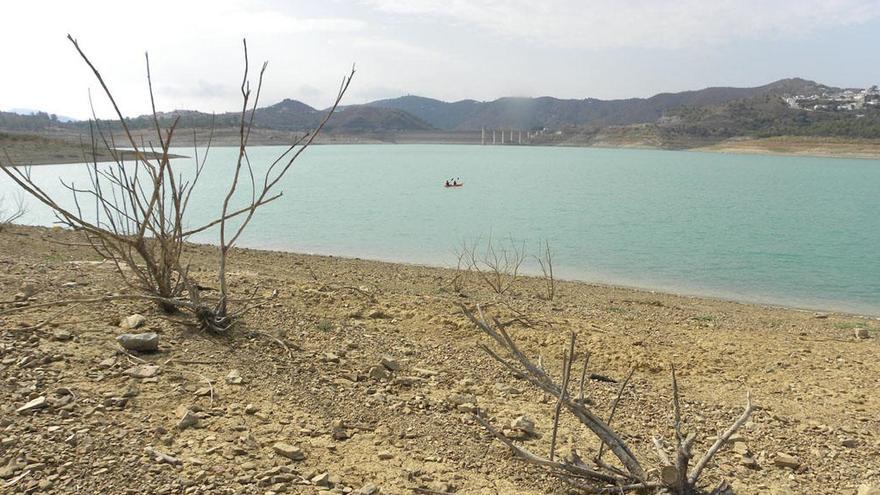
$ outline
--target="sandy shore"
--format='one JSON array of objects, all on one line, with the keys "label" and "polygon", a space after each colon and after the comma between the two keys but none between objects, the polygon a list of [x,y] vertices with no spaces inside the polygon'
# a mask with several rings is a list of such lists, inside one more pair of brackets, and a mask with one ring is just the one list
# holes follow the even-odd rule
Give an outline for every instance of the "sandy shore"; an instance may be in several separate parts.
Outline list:
[{"label": "sandy shore", "polygon": [[[687,151],[838,158],[880,159],[880,140],[868,140],[785,136],[770,138],[738,138],[710,144],[695,142],[678,142],[673,149]],[[79,137],[68,135],[13,135],[0,133],[0,148],[9,153],[14,163],[34,165],[82,163],[84,150],[79,144]],[[421,131],[417,132],[387,132],[352,135],[321,134],[315,141],[314,145],[335,144],[425,144],[480,145],[480,131]],[[515,146],[544,146],[591,147],[621,149],[671,149],[658,140],[625,134],[614,138],[582,141],[576,138],[545,141]],[[285,145],[296,139],[302,133],[255,129],[251,137],[251,146]],[[217,129],[212,133],[206,129],[200,129],[195,131],[198,142],[204,144],[210,135],[214,146],[238,146],[238,131],[234,129]],[[191,149],[193,130],[180,130],[172,145],[182,149]],[[151,139],[146,131],[137,131],[136,139]],[[105,151],[97,157],[98,161],[106,161],[111,159]],[[119,136],[117,142],[124,142],[124,136]]]},{"label": "sandy shore", "polygon": [[[167,319],[147,303],[127,301],[73,307],[49,324],[33,328],[59,308],[44,308],[0,316],[0,346],[2,443],[0,469],[5,484],[19,477],[13,492],[96,493],[319,493],[306,479],[328,472],[337,486],[357,489],[372,482],[386,494],[407,494],[418,488],[467,494],[540,494],[562,488],[556,481],[514,459],[499,443],[493,442],[454,401],[465,393],[500,426],[523,414],[535,420],[539,437],[525,441],[527,448],[543,452],[548,445],[552,406],[526,383],[505,372],[476,346],[487,341],[462,315],[457,305],[482,303],[502,319],[511,316],[474,277],[466,279],[460,292],[455,289],[455,270],[243,249],[232,257],[231,284],[235,294],[280,292],[273,304],[246,316],[244,324],[230,335],[210,336]],[[571,330],[579,333],[582,351],[592,351],[591,370],[620,380],[632,365],[638,368],[615,421],[646,466],[654,466],[650,436],[670,433],[669,362],[675,361],[683,394],[687,428],[699,431],[698,452],[740,412],[748,390],[760,408],[742,432],[742,451],[757,463],[745,466],[741,454],[727,448],[705,472],[707,483],[726,478],[743,494],[853,493],[861,483],[880,483],[880,365],[880,322],[838,314],[816,317],[814,313],[562,281],[552,303],[542,299],[542,279],[523,278],[508,302],[530,316],[531,326],[515,323],[510,331],[529,354],[541,357],[548,370],[559,370],[562,342]],[[108,263],[101,262],[68,231],[15,226],[0,234],[0,301],[10,301],[24,283],[37,290],[27,304],[128,292]],[[142,330],[158,332],[161,352],[132,357],[116,351],[119,320],[136,313],[147,317]],[[196,245],[189,251],[199,283],[212,285],[214,250]],[[597,444],[584,430],[566,419],[561,429],[561,452],[576,442],[584,452]],[[597,412],[604,417],[618,386],[597,381],[587,384]],[[200,417],[198,427],[176,430],[178,407],[189,407]],[[306,459],[294,463],[272,449],[280,441],[302,448]],[[19,415],[15,410],[41,395],[50,398],[50,407]],[[126,370],[145,364],[159,366],[155,378],[131,378]],[[144,450],[149,447],[175,457],[180,464],[160,463]],[[376,380],[384,355],[401,367]],[[779,452],[796,457],[799,468],[776,466]],[[241,376],[241,385],[226,380],[232,370]],[[857,338],[857,329],[866,329],[870,338]],[[344,435],[333,425],[342,419]]]}]

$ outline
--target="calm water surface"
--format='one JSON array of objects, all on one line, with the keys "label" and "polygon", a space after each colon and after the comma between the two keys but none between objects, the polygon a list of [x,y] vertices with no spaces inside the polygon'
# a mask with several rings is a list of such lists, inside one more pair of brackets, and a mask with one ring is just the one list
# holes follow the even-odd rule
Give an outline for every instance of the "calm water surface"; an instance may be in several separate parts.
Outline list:
[{"label": "calm water surface", "polygon": [[[455,253],[462,243],[488,237],[526,243],[529,252],[537,252],[540,241],[549,240],[560,277],[684,293],[813,308],[880,314],[880,161],[697,153],[645,150],[427,145],[316,146],[305,153],[283,183],[284,197],[260,212],[240,243],[252,247],[441,265],[455,265]],[[209,156],[208,170],[192,202],[193,224],[218,212],[236,149],[215,147]],[[49,189],[61,193],[58,176],[83,184],[87,177],[82,166],[34,167],[34,176]],[[257,147],[249,150],[253,164],[266,164],[281,148]],[[28,223],[51,224],[52,216],[32,202]],[[461,189],[443,189],[443,179],[458,176],[467,184]],[[0,178],[0,194],[11,191],[8,179]],[[174,165],[187,172],[191,167],[190,160],[180,160]],[[210,242],[216,237],[207,235],[196,240]]]}]

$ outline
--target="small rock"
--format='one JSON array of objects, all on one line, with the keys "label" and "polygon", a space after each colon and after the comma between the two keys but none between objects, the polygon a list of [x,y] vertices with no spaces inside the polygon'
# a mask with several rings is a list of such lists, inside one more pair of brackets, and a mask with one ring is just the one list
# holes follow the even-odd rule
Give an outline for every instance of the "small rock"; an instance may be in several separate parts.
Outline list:
[{"label": "small rock", "polygon": [[371,379],[377,380],[379,381],[386,380],[390,379],[391,376],[390,372],[381,366],[375,366],[371,367],[368,373]]},{"label": "small rock", "polygon": [[144,325],[147,319],[142,315],[138,314],[134,314],[123,319],[120,324],[120,328],[128,330],[136,329]]},{"label": "small rock", "polygon": [[201,387],[194,392],[194,395],[201,397],[209,396],[213,393],[211,387]]},{"label": "small rock", "polygon": [[305,459],[305,455],[303,451],[298,447],[282,442],[278,442],[273,445],[273,449],[275,453],[279,455],[294,461],[300,461]]},{"label": "small rock", "polygon": [[476,404],[476,398],[473,394],[454,393],[447,396],[447,402],[457,406],[465,404]]},{"label": "small rock", "polygon": [[66,330],[60,329],[56,329],[53,333],[53,339],[60,342],[70,341],[73,338],[71,333]]},{"label": "small rock", "polygon": [[157,333],[152,332],[148,332],[146,333],[139,333],[137,334],[127,333],[117,336],[116,340],[125,350],[140,352],[153,352],[158,351],[159,338]]},{"label": "small rock", "polygon": [[785,453],[779,452],[776,456],[773,461],[776,466],[788,468],[792,469],[796,469],[800,467],[800,463],[797,458],[791,455]]},{"label": "small rock", "polygon": [[247,404],[244,410],[245,414],[251,415],[256,414],[259,410],[259,408],[253,404],[249,403],[250,404]]},{"label": "small rock", "polygon": [[741,461],[743,465],[749,468],[755,469],[759,467],[758,462],[751,456],[747,454],[743,454],[741,457]]},{"label": "small rock", "polygon": [[383,366],[390,371],[399,371],[401,368],[400,363],[395,359],[387,355],[383,356],[380,361]]},{"label": "small rock", "polygon": [[325,472],[315,476],[310,480],[312,484],[317,486],[328,487],[330,486],[330,477],[329,473]]},{"label": "small rock", "polygon": [[387,451],[380,451],[378,454],[378,459],[381,460],[389,460],[394,458],[394,456],[391,452]]},{"label": "small rock", "polygon": [[374,319],[381,319],[388,318],[388,315],[381,310],[379,309],[374,309],[368,313],[368,317]]},{"label": "small rock", "polygon": [[17,413],[25,413],[30,411],[44,408],[48,406],[48,402],[46,396],[40,396],[28,402],[16,410]]},{"label": "small rock", "polygon": [[535,422],[531,419],[526,416],[522,415],[513,420],[510,424],[510,428],[518,431],[524,433],[529,436],[532,436],[536,434],[535,426]]},{"label": "small rock", "polygon": [[33,282],[26,281],[21,284],[19,294],[16,294],[16,296],[21,295],[25,298],[29,298],[37,293],[36,287]]},{"label": "small rock", "polygon": [[147,446],[144,450],[153,457],[156,462],[167,463],[173,465],[178,465],[182,462],[177,458],[164,453],[157,450],[150,446]]},{"label": "small rock", "polygon": [[186,408],[182,413],[178,422],[176,426],[178,430],[184,430],[190,427],[198,426],[199,419],[190,409]]},{"label": "small rock", "polygon": [[234,369],[229,372],[225,378],[226,384],[237,385],[242,384],[243,380],[238,369]]},{"label": "small rock", "polygon": [[848,438],[841,441],[841,445],[847,448],[854,448],[858,447],[859,443],[860,442],[856,439],[852,438]]},{"label": "small rock", "polygon": [[129,368],[122,373],[131,377],[140,379],[147,378],[151,378],[156,376],[160,373],[161,369],[159,366],[153,365],[140,365]]},{"label": "small rock", "polygon": [[347,440],[350,436],[346,429],[346,426],[342,420],[334,420],[331,425],[331,433],[332,437],[336,440]]},{"label": "small rock", "polygon": [[871,337],[867,328],[856,328],[855,331],[855,338],[861,340],[868,339]]},{"label": "small rock", "polygon": [[367,483],[359,489],[357,493],[360,495],[377,495],[380,493],[380,489],[372,483]]},{"label": "small rock", "polygon": [[743,455],[745,455],[749,453],[749,449],[747,445],[742,442],[738,442],[733,444],[732,450],[737,453]]},{"label": "small rock", "polygon": [[448,483],[442,482],[434,482],[429,485],[429,489],[435,492],[444,493],[452,493],[452,487]]},{"label": "small rock", "polygon": [[813,314],[814,318],[819,319],[826,319],[830,316],[828,315],[830,314],[822,312],[818,312]]}]

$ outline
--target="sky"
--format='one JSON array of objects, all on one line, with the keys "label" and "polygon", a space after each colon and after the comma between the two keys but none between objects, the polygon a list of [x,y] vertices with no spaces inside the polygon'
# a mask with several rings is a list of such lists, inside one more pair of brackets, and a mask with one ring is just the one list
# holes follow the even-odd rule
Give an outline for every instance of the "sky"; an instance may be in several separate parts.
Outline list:
[{"label": "sky", "polygon": [[452,101],[463,99],[491,100],[505,96],[553,96],[563,98],[629,98],[715,86],[756,86],[787,77],[802,77],[833,86],[862,87],[880,83],[880,0],[250,0],[153,0],[149,2],[86,0],[4,1],[0,34],[0,111],[26,107],[77,118],[88,118],[90,89],[98,116],[107,117],[110,109],[94,76],[65,37],[71,33],[104,76],[125,116],[149,112],[144,53],[149,52],[158,110],[187,109],[221,112],[238,109],[243,71],[242,39],[247,37],[252,73],[261,61],[269,61],[261,101],[268,105],[289,97],[322,109],[331,103],[343,75],[355,64],[358,71],[344,102],[351,104],[412,94]]}]

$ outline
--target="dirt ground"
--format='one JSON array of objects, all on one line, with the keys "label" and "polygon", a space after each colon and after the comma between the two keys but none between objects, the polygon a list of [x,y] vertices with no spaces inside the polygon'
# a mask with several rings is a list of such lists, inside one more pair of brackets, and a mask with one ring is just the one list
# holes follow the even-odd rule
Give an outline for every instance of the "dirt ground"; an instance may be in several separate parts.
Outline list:
[{"label": "dirt ground", "polygon": [[[466,279],[462,295],[454,289],[454,270],[338,258],[245,250],[234,252],[230,276],[234,295],[279,293],[270,305],[248,314],[241,325],[227,335],[209,335],[181,324],[142,300],[42,307],[41,303],[130,292],[111,268],[67,231],[13,226],[0,236],[0,493],[210,494],[329,493],[414,493],[513,494],[568,493],[559,481],[514,459],[504,445],[490,439],[467,411],[475,404],[500,428],[523,414],[535,421],[537,436],[523,441],[530,450],[547,453],[553,404],[524,381],[509,374],[477,347],[489,340],[462,316],[458,304],[485,304],[489,313],[500,314],[491,294],[474,278]],[[647,469],[657,466],[650,435],[671,436],[669,363],[674,360],[684,404],[685,430],[698,431],[698,454],[742,412],[748,390],[759,407],[736,443],[724,449],[704,473],[706,487],[726,478],[740,494],[859,494],[880,483],[880,321],[848,315],[824,314],[561,281],[553,302],[542,299],[542,279],[521,279],[510,302],[533,319],[531,326],[516,323],[510,331],[522,348],[559,376],[563,343],[570,331],[578,332],[579,352],[591,352],[590,370],[620,380],[634,366],[638,367],[613,422]],[[138,313],[146,318],[139,331],[159,334],[158,353],[125,354],[116,342],[121,321]],[[560,429],[560,453],[576,443],[581,454],[597,447],[596,439],[566,416]],[[208,287],[214,283],[214,249],[198,245],[190,250],[197,280]],[[618,384],[591,380],[586,391],[600,417],[607,415]],[[177,427],[188,408],[190,427]]]}]

